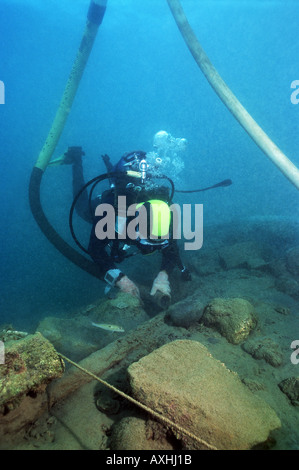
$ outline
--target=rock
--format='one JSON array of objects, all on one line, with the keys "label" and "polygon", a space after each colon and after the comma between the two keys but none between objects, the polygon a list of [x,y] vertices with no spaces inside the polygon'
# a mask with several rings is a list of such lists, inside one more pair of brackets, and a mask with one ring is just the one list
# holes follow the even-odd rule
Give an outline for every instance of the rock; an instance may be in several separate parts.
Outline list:
[{"label": "rock", "polygon": [[[168,326],[165,320],[165,312],[157,315],[150,320],[145,322],[136,329],[116,339],[103,348],[98,350],[78,363],[79,365],[100,377],[109,370],[113,371],[115,366],[127,360],[131,355],[140,357],[151,351],[167,341],[169,341],[170,331],[175,329]],[[93,380],[89,375],[83,373],[77,368],[72,366],[66,371],[64,375],[59,381],[55,381],[50,387],[49,394],[50,403],[52,405],[64,399],[84,385]]]},{"label": "rock", "polygon": [[106,304],[107,305],[114,307],[121,310],[124,309],[131,309],[131,311],[135,309],[135,311],[139,312],[140,308],[140,301],[135,297],[131,295],[124,292],[119,292],[116,297],[109,300]]},{"label": "rock", "polygon": [[215,298],[204,308],[203,321],[206,326],[213,327],[231,343],[234,344],[238,344],[246,339],[250,333],[255,327],[257,323],[254,307],[246,300],[239,298],[227,299],[219,298]]},{"label": "rock", "polygon": [[139,300],[128,294],[119,292],[115,298],[102,301],[84,308],[78,313],[71,318],[47,317],[40,322],[37,329],[48,339],[52,342],[56,349],[63,354],[71,356],[73,360],[78,361],[98,350],[104,347],[125,333],[109,331],[92,326],[92,322],[99,323],[115,324],[123,327],[126,333],[149,319],[145,311],[141,308]]},{"label": "rock", "polygon": [[223,267],[222,268],[219,259],[219,255],[216,249],[212,250],[209,250],[203,253],[201,249],[199,253],[186,252],[186,256],[189,261],[190,265],[196,273],[201,276],[205,276],[216,273],[222,271]]},{"label": "rock", "polygon": [[54,416],[49,416],[43,415],[42,417],[31,425],[26,432],[25,437],[26,441],[29,441],[37,448],[44,443],[54,442],[55,438],[55,434],[54,430],[56,426],[57,421]]},{"label": "rock", "polygon": [[296,246],[289,250],[286,255],[286,264],[287,268],[291,274],[299,278],[299,246]]},{"label": "rock", "polygon": [[255,380],[248,378],[243,378],[242,381],[252,392],[256,392],[261,390],[265,390],[267,389],[265,385]]},{"label": "rock", "polygon": [[[139,300],[130,294],[121,292],[118,292],[115,298],[102,301],[90,312],[90,319],[96,323],[107,323],[119,325],[123,327],[126,333],[136,328],[143,323],[149,320],[149,317],[142,307]],[[96,335],[97,341],[101,340],[101,347],[103,347],[110,342],[116,339],[118,333],[112,332],[112,333],[93,327],[93,330]]]},{"label": "rock", "polygon": [[260,245],[254,242],[241,242],[230,246],[226,246],[219,248],[218,253],[220,259],[220,263],[224,269],[244,268],[249,269],[260,269],[268,265],[264,258]]},{"label": "rock", "polygon": [[299,377],[291,377],[287,379],[286,379],[279,383],[279,387],[281,391],[287,395],[291,402],[294,406],[299,406]]},{"label": "rock", "polygon": [[284,277],[288,277],[290,274],[286,266],[286,262],[284,258],[273,258],[269,263],[269,271],[273,276],[278,278],[283,276]]},{"label": "rock", "polygon": [[278,290],[296,299],[296,300],[299,299],[299,282],[291,276],[292,275],[286,276],[285,275],[276,279],[275,286]]},{"label": "rock", "polygon": [[43,334],[55,347],[60,353],[71,356],[73,360],[77,361],[95,351],[102,345],[97,343],[92,333],[92,328],[91,323],[85,316],[77,315],[72,318],[62,318],[49,316],[42,319],[38,325],[37,330]]},{"label": "rock", "polygon": [[11,325],[5,325],[7,326],[2,326],[0,330],[0,341],[5,342],[12,340],[18,340],[26,337],[29,334],[26,332],[18,331],[14,329]]},{"label": "rock", "polygon": [[96,398],[95,396],[96,405],[97,409],[102,412],[108,415],[118,414],[120,407],[120,403],[118,399],[117,400],[118,396],[115,397],[109,389],[103,389],[98,392]]},{"label": "rock", "polygon": [[187,328],[193,324],[199,321],[203,314],[203,306],[198,297],[194,296],[190,296],[185,299],[170,306],[168,310],[167,309],[167,314],[170,318],[173,324],[176,326]]},{"label": "rock", "polygon": [[[173,450],[174,448],[167,439],[165,430],[159,423],[153,422],[149,423],[140,418],[134,417],[126,417],[114,425],[112,428],[112,433],[109,444],[110,449],[115,450]],[[161,430],[157,433],[153,432],[154,425]]]},{"label": "rock", "polygon": [[[178,340],[163,346],[129,366],[128,371],[133,396],[140,401],[214,447],[224,450],[250,449],[257,445],[266,441],[271,431],[280,427],[280,421],[275,413],[268,404],[254,395],[241,381],[237,375],[226,368],[224,364],[212,357],[207,348],[198,342],[186,340]],[[205,445],[171,427],[175,435],[179,438],[184,449],[206,449]]]},{"label": "rock", "polygon": [[27,424],[35,421],[47,408],[47,398],[46,387],[53,380],[62,376],[64,368],[61,360],[51,343],[43,337],[39,332],[17,341],[10,341],[5,344],[5,364],[0,365],[0,439],[5,435],[12,435],[24,428]]},{"label": "rock", "polygon": [[264,359],[268,363],[274,367],[279,367],[283,362],[283,355],[280,346],[276,343],[269,337],[259,337],[258,339],[254,339],[246,341],[242,346],[244,350],[256,359]]},{"label": "rock", "polygon": [[276,312],[281,314],[282,315],[289,316],[290,314],[290,310],[289,308],[284,306],[278,305],[279,306],[275,306],[274,309]]}]

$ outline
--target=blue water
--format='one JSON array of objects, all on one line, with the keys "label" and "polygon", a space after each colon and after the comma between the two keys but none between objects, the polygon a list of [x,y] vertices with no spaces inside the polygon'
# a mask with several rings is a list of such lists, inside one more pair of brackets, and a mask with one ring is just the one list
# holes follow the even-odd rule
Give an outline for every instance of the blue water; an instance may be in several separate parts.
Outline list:
[{"label": "blue water", "polygon": [[[189,146],[185,159],[185,171],[182,177],[182,190],[208,186],[227,178],[234,180],[231,187],[187,197],[179,201],[204,203],[204,222],[210,224],[250,217],[287,217],[299,219],[298,192],[256,146],[227,110],[206,81],[186,47],[164,0],[108,0],[108,8],[66,126],[55,153],[57,157],[70,145],[82,145],[86,153],[85,167],[86,179],[105,171],[99,155],[107,152],[114,162],[126,151],[138,148],[151,151],[153,134],[163,128],[175,136],[188,139]],[[0,106],[1,138],[1,224],[0,235],[1,253],[0,276],[1,286],[0,323],[13,323],[16,328],[34,329],[40,319],[48,315],[65,315],[103,294],[103,284],[72,265],[53,248],[41,233],[31,215],[28,202],[28,186],[31,170],[43,145],[56,111],[83,32],[89,0],[53,0],[48,2],[37,0],[2,0],[0,6],[1,29],[0,78],[5,84],[5,104]],[[299,106],[291,103],[291,81],[298,79],[298,27],[299,3],[295,1],[214,1],[184,0],[182,5],[202,45],[223,78],[251,114],[288,157],[299,167],[298,136]],[[69,241],[68,213],[72,198],[70,167],[47,170],[43,183],[43,202],[50,220]]]}]

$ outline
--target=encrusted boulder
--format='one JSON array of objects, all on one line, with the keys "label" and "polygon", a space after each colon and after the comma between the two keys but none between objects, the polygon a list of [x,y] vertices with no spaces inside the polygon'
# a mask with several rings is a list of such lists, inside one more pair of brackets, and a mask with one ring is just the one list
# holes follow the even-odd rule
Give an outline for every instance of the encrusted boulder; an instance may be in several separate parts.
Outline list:
[{"label": "encrusted boulder", "polygon": [[169,307],[167,311],[167,316],[171,319],[172,323],[176,326],[188,328],[193,324],[199,321],[203,314],[203,305],[197,296],[190,296],[185,299],[174,304]]},{"label": "encrusted boulder", "polygon": [[178,340],[163,346],[129,366],[128,371],[132,392],[135,398],[180,426],[200,439],[194,439],[178,431],[174,426],[170,426],[175,436],[180,439],[183,449],[205,449],[204,440],[208,445],[225,450],[249,449],[268,440],[270,431],[280,427],[280,421],[273,409],[264,401],[255,395],[244,385],[236,374],[226,368],[224,364],[212,357],[207,348],[197,341],[183,340]]},{"label": "encrusted boulder", "polygon": [[299,406],[299,377],[291,377],[286,379],[279,383],[279,387],[283,393],[287,395],[291,402],[294,406]]},{"label": "encrusted boulder", "polygon": [[0,440],[21,430],[26,424],[34,422],[47,408],[47,398],[46,387],[53,380],[62,376],[64,369],[63,363],[51,343],[43,337],[39,332],[17,341],[8,341],[5,345],[5,363],[0,365]]},{"label": "encrusted boulder", "polygon": [[245,340],[253,329],[255,328],[257,321],[254,307],[246,300],[239,298],[227,299],[219,298],[215,298],[205,307],[202,320],[206,326],[213,327],[231,343],[234,344],[238,344]]}]

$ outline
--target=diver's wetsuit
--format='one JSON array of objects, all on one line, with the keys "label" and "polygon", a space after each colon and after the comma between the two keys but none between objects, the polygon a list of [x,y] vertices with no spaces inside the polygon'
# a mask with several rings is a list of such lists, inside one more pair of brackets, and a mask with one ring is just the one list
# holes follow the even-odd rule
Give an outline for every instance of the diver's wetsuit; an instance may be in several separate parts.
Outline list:
[{"label": "diver's wetsuit", "polygon": [[[121,256],[122,250],[119,250],[117,244],[117,233],[115,243],[113,240],[110,254],[107,252],[108,246],[112,242],[108,239],[101,240],[96,237],[95,227],[101,217],[93,216],[90,212],[87,189],[82,194],[78,200],[76,206],[76,210],[79,216],[84,220],[93,225],[90,236],[88,250],[89,254],[93,260],[99,267],[103,276],[108,270],[117,268],[115,262],[121,262],[125,256]],[[181,271],[185,270],[181,260],[176,240],[170,238],[166,247],[155,246],[152,251],[160,250],[162,254],[161,270],[165,270],[169,275],[174,267],[178,267]],[[73,174],[73,192],[74,198],[85,184],[83,174],[82,157],[73,160],[72,168]],[[102,203],[110,204],[115,208],[115,202],[114,189],[106,190],[100,197],[95,198],[92,202],[93,215],[97,206]],[[128,239],[121,242],[129,245],[133,245],[138,247],[141,253],[145,254],[143,247],[138,241]],[[151,198],[157,198],[157,194],[151,194]],[[127,206],[133,203],[131,200]]]}]

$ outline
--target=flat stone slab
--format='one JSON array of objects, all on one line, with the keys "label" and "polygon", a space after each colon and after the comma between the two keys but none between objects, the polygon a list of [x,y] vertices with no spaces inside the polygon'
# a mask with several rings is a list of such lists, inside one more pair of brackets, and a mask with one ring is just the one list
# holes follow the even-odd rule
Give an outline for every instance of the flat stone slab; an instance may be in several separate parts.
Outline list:
[{"label": "flat stone slab", "polygon": [[0,411],[6,407],[13,408],[19,401],[25,395],[37,393],[53,380],[60,377],[63,373],[63,364],[52,344],[39,333],[33,335],[29,335],[23,340],[5,342],[5,363],[0,366]]},{"label": "flat stone slab", "polygon": [[43,337],[39,332],[19,340],[5,342],[5,363],[0,365],[0,450],[12,438],[14,439],[19,431],[21,431],[36,421],[41,414],[47,410],[48,400],[46,388],[51,381],[62,376],[64,368],[63,364],[51,343]]},{"label": "flat stone slab", "polygon": [[[255,395],[242,383],[237,374],[226,368],[224,364],[212,357],[207,348],[197,341],[183,340],[178,340],[163,346],[129,366],[128,371],[133,396],[154,410],[160,413],[217,449],[228,450],[232,449],[236,450],[249,449],[266,441],[271,431],[280,427],[280,421],[273,409],[264,401]],[[205,447],[189,437],[179,435],[185,449],[204,449]],[[176,429],[172,431],[177,435]]]}]

